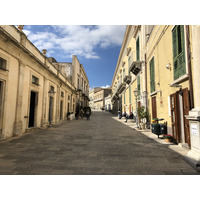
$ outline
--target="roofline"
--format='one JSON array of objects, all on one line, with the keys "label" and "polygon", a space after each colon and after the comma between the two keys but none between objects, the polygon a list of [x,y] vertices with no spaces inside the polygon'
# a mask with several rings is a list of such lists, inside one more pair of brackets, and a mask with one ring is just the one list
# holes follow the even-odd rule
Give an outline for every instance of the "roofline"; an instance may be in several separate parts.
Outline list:
[{"label": "roofline", "polygon": [[121,48],[118,59],[117,63],[113,77],[111,87],[112,89],[116,75],[119,68],[119,66],[121,62],[122,57],[124,50],[125,49],[128,38],[128,36],[130,32],[133,25],[127,25],[126,30],[124,36],[123,42],[122,43]]}]

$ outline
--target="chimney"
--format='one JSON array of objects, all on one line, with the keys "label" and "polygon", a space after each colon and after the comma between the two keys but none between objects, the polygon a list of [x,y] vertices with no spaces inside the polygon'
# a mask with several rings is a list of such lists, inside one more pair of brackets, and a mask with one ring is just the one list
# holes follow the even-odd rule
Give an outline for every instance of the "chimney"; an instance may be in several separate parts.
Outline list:
[{"label": "chimney", "polygon": [[45,57],[46,55],[47,50],[45,49],[43,49],[42,52]]},{"label": "chimney", "polygon": [[18,26],[18,30],[22,31],[24,26],[25,25],[18,25],[17,28]]}]

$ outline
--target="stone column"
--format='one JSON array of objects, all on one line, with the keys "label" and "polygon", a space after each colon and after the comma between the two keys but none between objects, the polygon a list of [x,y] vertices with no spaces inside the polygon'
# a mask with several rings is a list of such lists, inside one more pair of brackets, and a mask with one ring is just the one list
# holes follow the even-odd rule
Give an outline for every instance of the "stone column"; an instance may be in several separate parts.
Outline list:
[{"label": "stone column", "polygon": [[60,119],[59,115],[60,111],[60,88],[58,84],[57,86],[57,98],[56,111],[56,123],[59,123]]},{"label": "stone column", "polygon": [[199,102],[200,96],[200,69],[200,26],[192,26],[192,50],[193,56],[192,54],[193,60],[193,77],[194,83],[193,81],[194,91],[194,108],[189,112],[189,116],[187,116],[187,119],[189,119],[190,129],[190,130],[191,150],[189,151],[187,157],[188,155],[189,160],[196,166],[198,170],[200,162],[200,100]]},{"label": "stone column", "polygon": [[24,70],[25,66],[20,62],[19,63],[19,70],[18,77],[17,94],[16,108],[15,115],[15,120],[13,130],[13,136],[17,136],[22,134],[23,129],[23,125],[22,118],[23,118],[22,113],[23,100],[23,96],[24,90],[23,92],[24,76]]}]

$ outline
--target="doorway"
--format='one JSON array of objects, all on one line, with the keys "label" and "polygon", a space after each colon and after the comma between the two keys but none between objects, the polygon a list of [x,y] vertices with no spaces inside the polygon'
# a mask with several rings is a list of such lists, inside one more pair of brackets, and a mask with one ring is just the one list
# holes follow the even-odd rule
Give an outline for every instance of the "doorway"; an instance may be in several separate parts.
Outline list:
[{"label": "doorway", "polygon": [[184,88],[186,89],[182,89],[171,95],[170,96],[171,114],[172,130],[173,136],[175,139],[177,143],[181,143],[184,145],[188,145],[189,149],[190,147],[190,139],[189,124],[189,120],[184,116],[189,115],[190,106],[189,97],[189,93],[188,88]]},{"label": "doorway", "polygon": [[156,96],[155,96],[151,98],[152,104],[152,119],[158,118],[157,117],[157,111],[156,100]]},{"label": "doorway", "polygon": [[53,111],[54,103],[54,99],[51,95],[49,98],[49,123],[51,126],[53,119]]},{"label": "doorway", "polygon": [[3,128],[2,129],[3,123],[3,106],[4,108],[3,103],[3,81],[0,81],[0,139],[2,136],[2,130]]},{"label": "doorway", "polygon": [[63,118],[63,101],[61,101],[60,104],[60,120],[64,119]]},{"label": "doorway", "polygon": [[29,122],[28,127],[30,128],[35,126],[35,117],[36,113],[37,99],[37,93],[33,91],[31,91],[30,99],[30,103],[29,116]]}]

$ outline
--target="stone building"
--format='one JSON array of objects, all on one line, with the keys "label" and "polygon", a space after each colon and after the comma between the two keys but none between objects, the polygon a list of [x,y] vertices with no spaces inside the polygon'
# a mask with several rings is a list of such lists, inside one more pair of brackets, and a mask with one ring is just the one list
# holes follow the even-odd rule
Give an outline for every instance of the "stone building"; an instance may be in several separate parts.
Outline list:
[{"label": "stone building", "polygon": [[95,87],[97,88],[94,88],[90,90],[89,91],[89,98],[90,100],[89,105],[91,109],[91,110],[95,110],[94,101],[94,96],[95,92],[96,92],[102,88],[99,87]]},{"label": "stone building", "polygon": [[[125,33],[118,60],[117,64],[113,78],[111,88],[112,86],[112,99],[111,99],[113,106],[113,114],[117,114],[119,110],[121,114],[125,112],[129,114],[132,112],[136,115],[136,108],[142,105],[146,107],[146,81],[145,77],[146,71],[145,64],[144,52],[143,45],[144,47],[143,29],[141,29],[141,26],[127,26]],[[134,94],[134,90],[138,90],[138,95],[137,100]]]},{"label": "stone building", "polygon": [[[19,135],[36,128],[43,127],[63,121],[66,117],[67,112],[75,112],[76,108],[76,103],[80,96],[78,96],[77,75],[80,75],[80,80],[83,76],[82,82],[84,85],[84,90],[88,95],[87,91],[89,83],[82,65],[79,65],[76,69],[74,62],[78,63],[76,56],[73,56],[72,67],[67,64],[67,68],[61,64],[56,64],[55,59],[46,57],[46,49],[41,53],[27,38],[23,31],[23,25],[18,26],[18,30],[15,26],[7,26],[1,25],[0,28],[0,137],[1,139]],[[83,103],[88,104],[82,94],[81,98]]]},{"label": "stone building", "polygon": [[105,111],[107,111],[111,112],[112,110],[112,105],[111,98],[111,94],[110,94],[106,97],[105,98]]},{"label": "stone building", "polygon": [[111,95],[111,88],[102,88],[98,89],[98,90],[94,92],[94,101],[93,99],[94,103],[94,109],[97,111],[104,110],[105,106],[105,99],[110,93]]},{"label": "stone building", "polygon": [[59,70],[68,80],[73,86],[75,86],[77,93],[77,95],[76,108],[80,110],[81,109],[77,107],[81,107],[83,108],[89,106],[89,81],[86,74],[82,64],[81,65],[77,57],[77,56],[73,55],[72,58],[72,63],[66,62],[58,62],[53,58],[49,58],[53,63]]}]

